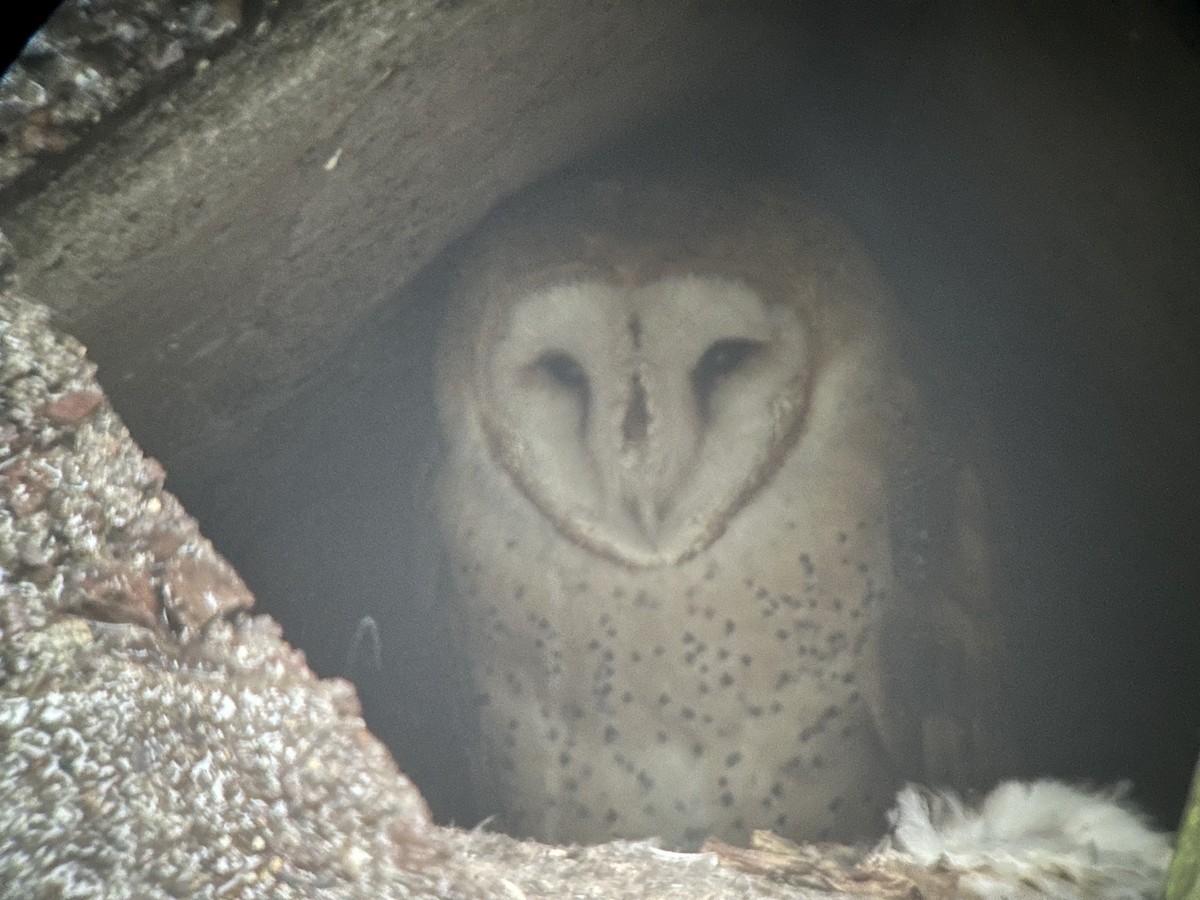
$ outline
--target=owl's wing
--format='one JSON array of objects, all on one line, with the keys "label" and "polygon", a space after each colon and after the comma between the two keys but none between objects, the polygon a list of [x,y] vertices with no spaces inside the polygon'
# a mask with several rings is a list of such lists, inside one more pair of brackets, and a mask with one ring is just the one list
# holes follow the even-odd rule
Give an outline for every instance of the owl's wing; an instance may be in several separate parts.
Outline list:
[{"label": "owl's wing", "polygon": [[453,563],[439,529],[438,494],[454,488],[446,483],[440,466],[448,451],[440,437],[429,432],[422,448],[410,500],[415,527],[405,554],[410,566],[409,579],[413,587],[408,603],[408,618],[420,624],[409,643],[405,670],[409,677],[406,689],[417,701],[409,712],[410,741],[419,734],[421,773],[407,772],[417,780],[432,807],[445,819],[466,827],[479,821],[480,802],[471,779],[465,776],[470,770],[466,749],[476,741],[477,709],[467,670],[458,656],[447,651],[454,643],[450,614],[455,587],[451,572]]},{"label": "owl's wing", "polygon": [[945,452],[945,434],[904,438],[891,479],[890,506],[895,595],[889,598],[881,623],[879,665],[868,681],[866,696],[877,726],[901,778],[964,789],[989,787],[1000,777],[1018,770],[1018,757],[1005,668],[1005,637],[992,590],[984,492],[975,465]]}]

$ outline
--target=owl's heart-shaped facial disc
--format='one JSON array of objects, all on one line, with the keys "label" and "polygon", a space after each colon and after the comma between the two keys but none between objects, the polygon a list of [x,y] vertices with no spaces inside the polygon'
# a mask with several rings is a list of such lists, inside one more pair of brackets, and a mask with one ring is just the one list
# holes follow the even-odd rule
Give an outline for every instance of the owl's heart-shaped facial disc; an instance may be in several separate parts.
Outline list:
[{"label": "owl's heart-shaped facial disc", "polygon": [[803,414],[808,374],[804,323],[794,308],[767,302],[746,284],[724,277],[670,276],[628,290],[595,280],[551,285],[524,297],[512,307],[504,332],[479,354],[482,428],[520,490],[571,540],[626,566],[673,565],[698,553],[721,534],[730,516],[767,478],[794,441]]}]

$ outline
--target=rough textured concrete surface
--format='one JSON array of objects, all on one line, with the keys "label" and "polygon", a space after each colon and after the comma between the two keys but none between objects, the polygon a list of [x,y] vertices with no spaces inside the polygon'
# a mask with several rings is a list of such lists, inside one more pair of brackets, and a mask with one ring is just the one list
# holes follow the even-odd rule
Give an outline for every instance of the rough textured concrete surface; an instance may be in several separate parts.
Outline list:
[{"label": "rough textured concrete surface", "polygon": [[51,301],[66,327],[86,342],[135,433],[153,436],[152,451],[197,450],[196,435],[215,436],[235,418],[285,390],[332,352],[372,308],[390,296],[448,241],[476,221],[499,196],[718,75],[746,46],[729,17],[694,0],[653,3],[434,2],[355,0],[343,3],[301,2],[230,49],[173,91],[125,119],[85,157],[32,197],[0,197],[0,225],[17,251],[22,289]]},{"label": "rough textured concrete surface", "polygon": [[122,0],[98,3],[81,0],[68,0],[59,6],[0,80],[0,189],[26,173],[47,169],[104,120],[127,106],[138,94],[186,71],[189,65],[206,65],[205,57],[243,24],[243,0],[204,0],[167,4],[149,0]]},{"label": "rough textured concrete surface", "polygon": [[275,896],[377,896],[441,852],[422,799],[362,723],[353,689],[343,681],[318,682],[268,619],[244,616],[253,598],[163,486],[163,469],[140,453],[99,389],[81,345],[48,329],[46,310],[5,294],[0,303],[0,896],[15,897]]}]

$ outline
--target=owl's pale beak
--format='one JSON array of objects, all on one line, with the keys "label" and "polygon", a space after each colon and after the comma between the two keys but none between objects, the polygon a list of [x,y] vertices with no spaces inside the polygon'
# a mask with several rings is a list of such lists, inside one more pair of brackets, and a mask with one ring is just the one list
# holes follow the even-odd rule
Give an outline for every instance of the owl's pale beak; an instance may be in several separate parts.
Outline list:
[{"label": "owl's pale beak", "polygon": [[635,373],[630,380],[630,391],[621,422],[621,454],[629,468],[625,471],[623,480],[622,501],[625,511],[638,527],[651,548],[657,549],[662,521],[659,511],[661,504],[655,499],[661,488],[649,463],[650,450],[650,416],[646,393],[640,374]]},{"label": "owl's pale beak", "polygon": [[626,452],[645,445],[648,437],[650,415],[647,405],[646,393],[639,374],[635,373],[631,379],[630,394],[622,424],[622,443]]},{"label": "owl's pale beak", "polygon": [[639,528],[651,549],[658,549],[665,513],[663,507],[650,496],[644,493],[636,496],[630,495],[625,498],[625,508],[630,517]]}]

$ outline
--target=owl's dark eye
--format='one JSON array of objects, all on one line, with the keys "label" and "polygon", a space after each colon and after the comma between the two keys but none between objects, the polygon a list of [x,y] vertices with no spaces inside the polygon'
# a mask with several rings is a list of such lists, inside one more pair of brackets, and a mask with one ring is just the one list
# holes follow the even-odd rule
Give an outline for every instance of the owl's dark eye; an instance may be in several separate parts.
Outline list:
[{"label": "owl's dark eye", "polygon": [[590,412],[590,389],[587,375],[578,361],[566,352],[556,350],[544,353],[534,362],[531,368],[541,376],[573,398],[578,416],[578,427],[581,435],[587,431]]},{"label": "owl's dark eye", "polygon": [[757,340],[742,338],[729,338],[716,341],[706,349],[691,373],[691,383],[702,415],[707,416],[712,394],[721,381],[741,368],[763,348],[763,342]]},{"label": "owl's dark eye", "polygon": [[536,368],[562,387],[575,392],[586,393],[588,386],[588,379],[583,369],[576,359],[565,352],[557,351],[551,351],[540,356],[535,364]]}]

